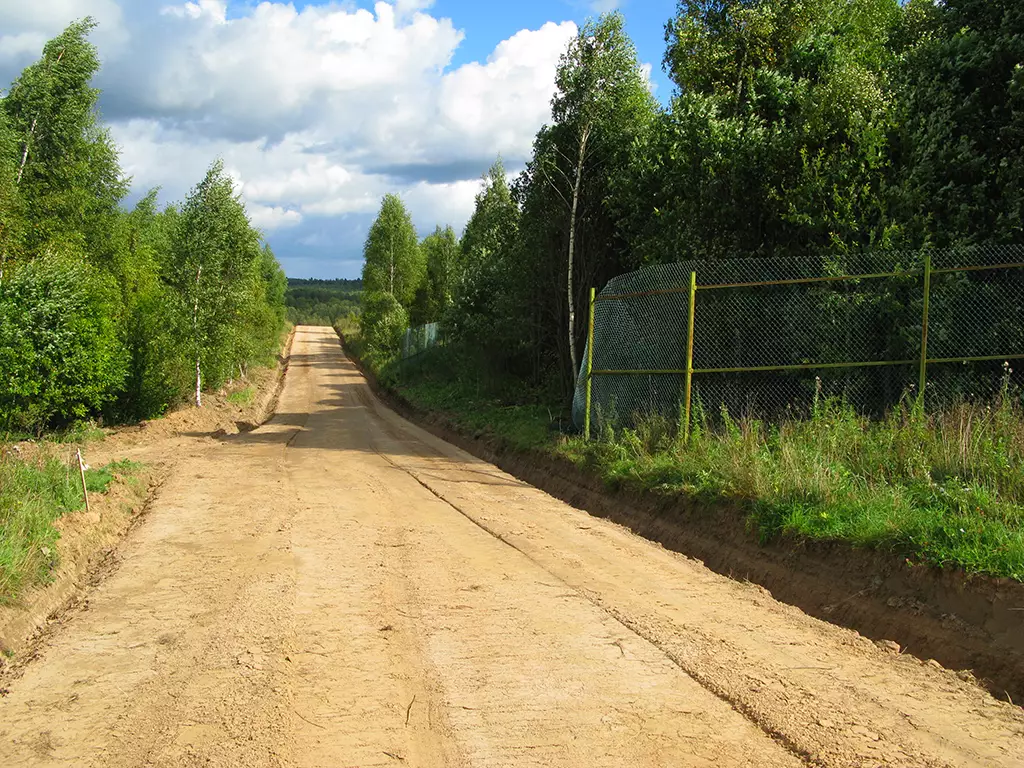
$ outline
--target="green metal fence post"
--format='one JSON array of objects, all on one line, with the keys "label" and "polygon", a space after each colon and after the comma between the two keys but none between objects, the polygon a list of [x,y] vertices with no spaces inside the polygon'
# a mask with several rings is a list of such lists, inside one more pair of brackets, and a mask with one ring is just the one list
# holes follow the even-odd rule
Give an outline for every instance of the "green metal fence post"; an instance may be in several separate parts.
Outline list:
[{"label": "green metal fence post", "polygon": [[922,323],[922,329],[921,352],[919,370],[919,387],[918,394],[919,402],[923,407],[926,385],[928,348],[929,318],[931,277],[932,271],[931,256],[926,253],[924,261],[924,297]]},{"label": "green metal fence post", "polygon": [[689,303],[688,310],[688,333],[685,384],[685,411],[684,438],[688,441],[690,432],[693,366],[693,357],[696,287],[696,272],[692,271],[690,277]]},{"label": "green metal fence post", "polygon": [[593,367],[594,323],[596,290],[593,286],[590,291],[588,330],[586,387],[585,404],[585,417],[584,434],[585,440],[590,440],[591,432],[592,375]]}]

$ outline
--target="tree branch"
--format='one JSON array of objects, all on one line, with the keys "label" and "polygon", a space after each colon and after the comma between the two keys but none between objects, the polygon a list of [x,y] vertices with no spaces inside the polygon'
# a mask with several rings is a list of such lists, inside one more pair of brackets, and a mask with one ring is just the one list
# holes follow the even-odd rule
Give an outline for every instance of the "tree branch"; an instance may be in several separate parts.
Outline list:
[{"label": "tree branch", "polygon": [[541,172],[548,184],[556,193],[566,207],[571,209],[571,205],[558,187],[553,181],[543,166],[538,166]]}]

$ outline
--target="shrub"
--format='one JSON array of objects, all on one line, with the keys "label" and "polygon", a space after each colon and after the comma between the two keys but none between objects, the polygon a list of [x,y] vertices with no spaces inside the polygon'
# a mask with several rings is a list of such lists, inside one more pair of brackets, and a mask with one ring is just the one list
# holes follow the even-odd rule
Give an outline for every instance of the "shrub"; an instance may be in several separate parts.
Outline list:
[{"label": "shrub", "polygon": [[117,296],[110,282],[83,262],[71,258],[50,256],[25,264],[7,274],[0,286],[0,428],[40,430],[47,426],[65,424],[97,411],[114,396],[127,374],[127,357],[116,328]]},{"label": "shrub", "polygon": [[372,367],[377,368],[400,354],[403,334],[408,327],[408,315],[406,311],[394,296],[386,292],[375,292],[365,295],[362,313],[360,317],[360,335],[366,351],[366,360]]}]

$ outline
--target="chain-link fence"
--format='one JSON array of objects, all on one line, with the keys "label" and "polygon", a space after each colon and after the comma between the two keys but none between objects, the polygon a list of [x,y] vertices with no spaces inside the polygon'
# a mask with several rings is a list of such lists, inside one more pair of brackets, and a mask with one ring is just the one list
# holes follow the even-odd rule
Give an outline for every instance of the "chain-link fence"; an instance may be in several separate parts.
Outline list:
[{"label": "chain-link fence", "polygon": [[840,397],[865,414],[880,415],[923,386],[930,406],[959,399],[989,399],[1007,385],[1014,387],[1013,361],[1024,357],[1024,247],[995,247],[924,252],[860,254],[794,259],[743,259],[658,265],[614,278],[592,301],[589,340],[574,399],[574,419],[578,427],[635,422],[638,415],[660,413],[690,424],[687,413],[714,417],[725,409],[732,415],[772,419],[807,414],[815,397]]},{"label": "chain-link fence", "polygon": [[429,349],[442,343],[442,337],[439,323],[434,322],[420,326],[408,328],[403,335],[401,350],[401,359],[405,360],[419,355]]}]

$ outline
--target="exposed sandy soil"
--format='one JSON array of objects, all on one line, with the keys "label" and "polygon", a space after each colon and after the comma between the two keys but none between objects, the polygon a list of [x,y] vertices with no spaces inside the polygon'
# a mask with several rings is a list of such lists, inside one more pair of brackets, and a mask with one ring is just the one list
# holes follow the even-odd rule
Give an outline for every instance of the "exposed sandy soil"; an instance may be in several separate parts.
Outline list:
[{"label": "exposed sandy soil", "polygon": [[[88,466],[98,467],[127,458],[145,463],[128,478],[117,474],[106,494],[91,494],[90,508],[65,515],[54,523],[61,535],[56,544],[57,565],[46,582],[26,589],[14,603],[0,605],[0,649],[6,654],[0,658],[0,674],[11,664],[17,669],[32,655],[54,623],[62,621],[65,610],[83,598],[89,586],[116,564],[118,544],[145,511],[145,503],[183,455],[188,455],[191,447],[213,434],[233,434],[254,428],[272,415],[282,386],[292,339],[290,334],[275,367],[252,368],[245,380],[232,382],[221,391],[204,395],[204,408],[178,407],[162,418],[132,426],[105,429],[103,440],[86,443],[81,449]],[[14,448],[23,459],[29,459],[47,450],[73,465],[76,445],[24,442]],[[228,395],[248,391],[252,397],[233,400]]]},{"label": "exposed sandy soil", "polygon": [[126,539],[116,568],[53,633],[0,701],[0,764],[7,766],[609,766],[1024,766],[1024,714],[949,672],[887,651],[851,631],[813,619],[755,586],[730,580],[607,521],[592,518],[409,424],[379,404],[328,328],[299,328],[276,417],[258,430],[213,439],[190,436],[139,437],[140,449],[154,454],[176,446],[178,456],[143,522]]},{"label": "exposed sandy soil", "polygon": [[498,437],[469,433],[444,413],[419,409],[395,392],[382,387],[364,370],[373,391],[391,408],[443,440],[448,441],[570,505],[615,522],[645,538],[699,561],[719,574],[764,586],[774,597],[820,619],[850,628],[891,648],[946,667],[979,682],[998,699],[1024,704],[1024,583],[947,569],[908,565],[904,558],[890,551],[851,547],[848,542],[816,542],[785,538],[765,544],[745,525],[746,509],[727,499],[704,500],[675,493],[663,494],[627,485],[611,490],[597,473],[543,449],[524,451],[508,445]]}]

